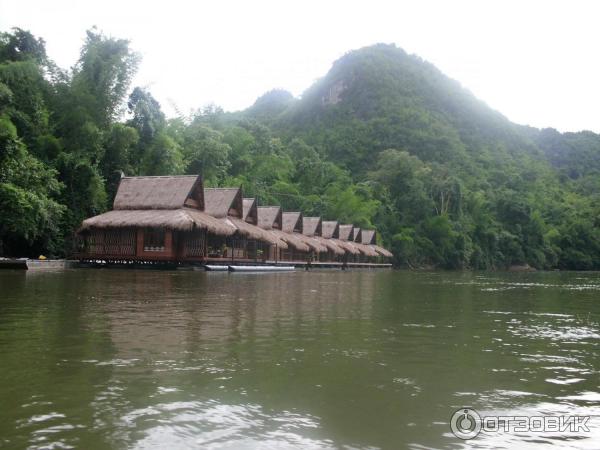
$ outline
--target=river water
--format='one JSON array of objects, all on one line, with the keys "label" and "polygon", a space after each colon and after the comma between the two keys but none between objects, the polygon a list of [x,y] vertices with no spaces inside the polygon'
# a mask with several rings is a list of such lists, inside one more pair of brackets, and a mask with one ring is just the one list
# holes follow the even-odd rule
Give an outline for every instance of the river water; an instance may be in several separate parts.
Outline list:
[{"label": "river water", "polygon": [[[366,271],[325,271],[261,274],[79,269],[53,272],[0,271],[0,448],[80,448],[84,449],[215,448],[600,448],[600,273],[486,273]],[[588,430],[560,433],[525,432],[483,432],[468,442],[453,436],[449,424],[453,412],[469,405],[481,415],[589,415]]]}]

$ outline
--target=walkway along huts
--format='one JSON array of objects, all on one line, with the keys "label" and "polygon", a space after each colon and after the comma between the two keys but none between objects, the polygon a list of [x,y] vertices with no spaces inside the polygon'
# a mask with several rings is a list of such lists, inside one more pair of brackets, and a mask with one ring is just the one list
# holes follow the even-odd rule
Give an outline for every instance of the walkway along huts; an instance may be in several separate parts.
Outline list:
[{"label": "walkway along huts", "polygon": [[83,261],[122,263],[142,262],[146,263],[223,263],[312,264],[340,266],[350,264],[377,265],[390,262],[391,253],[376,244],[375,230],[361,230],[350,225],[341,225],[336,221],[324,221],[319,217],[305,217],[299,212],[285,212],[278,206],[259,206],[255,198],[243,198],[242,188],[204,188],[201,177],[197,176],[122,177],[111,211],[84,220],[78,232],[77,258]]}]

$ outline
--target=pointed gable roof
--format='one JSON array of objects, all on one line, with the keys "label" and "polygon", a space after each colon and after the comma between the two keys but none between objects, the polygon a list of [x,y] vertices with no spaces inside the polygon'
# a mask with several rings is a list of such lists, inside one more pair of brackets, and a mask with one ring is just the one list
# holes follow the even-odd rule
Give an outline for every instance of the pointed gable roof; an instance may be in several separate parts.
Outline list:
[{"label": "pointed gable roof", "polygon": [[336,221],[322,221],[322,231],[321,236],[325,238],[331,239],[331,238],[335,239],[339,238],[339,223]]},{"label": "pointed gable roof", "polygon": [[197,175],[187,176],[157,176],[125,177],[121,179],[113,205],[113,210],[152,210],[177,209],[186,206],[200,210],[204,209],[204,195],[201,177]]},{"label": "pointed gable roof", "polygon": [[262,206],[258,208],[258,227],[268,230],[275,229],[282,229],[282,210],[280,206]]},{"label": "pointed gable roof", "polygon": [[243,198],[243,220],[254,225],[257,225],[258,219],[257,202],[255,198]]},{"label": "pointed gable roof", "polygon": [[288,248],[287,244],[277,237],[266,232],[257,226],[243,219],[244,215],[244,200],[242,196],[241,188],[205,188],[205,211],[213,217],[219,218],[225,223],[233,227],[241,235],[251,239],[259,240],[276,245],[280,248],[284,249]]},{"label": "pointed gable roof", "polygon": [[376,244],[376,231],[374,230],[367,230],[363,229],[362,231],[361,229],[361,243],[370,245],[371,244]]},{"label": "pointed gable roof", "polygon": [[354,229],[353,225],[349,224],[351,225],[340,225],[339,228],[339,238],[340,240],[349,241],[354,241]]},{"label": "pointed gable roof", "polygon": [[205,212],[214,217],[221,218],[231,216],[241,218],[243,217],[243,202],[242,193],[240,188],[205,188],[204,190]]},{"label": "pointed gable roof", "polygon": [[322,231],[322,222],[321,217],[303,217],[303,234],[307,236],[320,236]]},{"label": "pointed gable roof", "polygon": [[301,212],[284,212],[282,215],[282,230],[288,233],[297,232],[302,234],[303,229],[302,224],[303,226],[303,218]]}]

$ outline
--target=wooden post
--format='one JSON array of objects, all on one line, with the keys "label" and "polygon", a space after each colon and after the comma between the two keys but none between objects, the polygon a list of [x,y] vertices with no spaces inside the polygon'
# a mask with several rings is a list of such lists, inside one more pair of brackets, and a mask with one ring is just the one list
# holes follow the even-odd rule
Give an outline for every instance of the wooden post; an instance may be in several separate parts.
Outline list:
[{"label": "wooden post", "polygon": [[169,229],[165,230],[164,246],[166,255],[168,258],[172,258],[174,256],[173,239],[173,234],[172,230]]},{"label": "wooden post", "polygon": [[136,232],[137,243],[136,254],[138,257],[142,256],[144,245],[144,232],[143,228],[138,228]]}]

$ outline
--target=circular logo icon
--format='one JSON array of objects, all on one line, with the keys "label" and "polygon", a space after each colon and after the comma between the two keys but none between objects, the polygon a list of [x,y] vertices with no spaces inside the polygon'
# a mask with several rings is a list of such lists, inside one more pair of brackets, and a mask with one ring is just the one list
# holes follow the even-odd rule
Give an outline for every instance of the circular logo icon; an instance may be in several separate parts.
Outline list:
[{"label": "circular logo icon", "polygon": [[482,426],[481,416],[474,409],[468,408],[461,408],[452,415],[450,422],[451,429],[454,435],[460,439],[465,440],[473,439],[480,433]]}]

